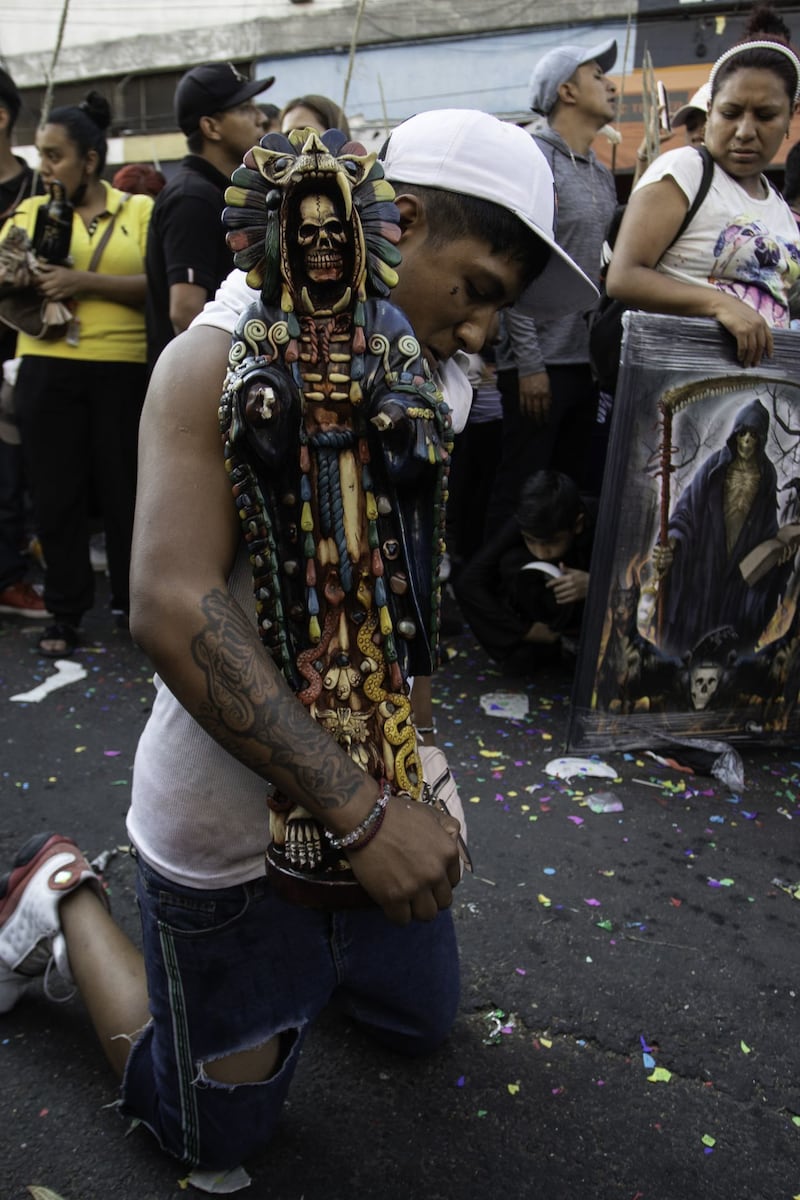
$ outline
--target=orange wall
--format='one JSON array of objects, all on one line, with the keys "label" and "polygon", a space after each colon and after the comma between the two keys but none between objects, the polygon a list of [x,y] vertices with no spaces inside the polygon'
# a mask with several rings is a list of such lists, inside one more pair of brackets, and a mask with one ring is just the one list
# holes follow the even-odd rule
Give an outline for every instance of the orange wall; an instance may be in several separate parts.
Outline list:
[{"label": "orange wall", "polygon": [[[624,138],[614,154],[606,138],[600,135],[593,144],[593,149],[600,160],[617,171],[634,170],[636,151],[644,135],[642,112],[642,71],[636,70],[622,78],[612,74],[618,90],[623,89],[623,103],[620,119],[614,124]],[[686,103],[701,85],[706,82],[712,63],[701,63],[662,68],[656,72],[656,77],[663,82],[668,94],[670,111],[674,113],[682,104]],[[800,113],[796,113],[792,121],[789,138],[784,141],[773,162],[777,166],[783,165],[787,151],[800,139]],[[671,141],[664,143],[664,149],[671,149],[684,144],[685,128],[679,127]]]}]

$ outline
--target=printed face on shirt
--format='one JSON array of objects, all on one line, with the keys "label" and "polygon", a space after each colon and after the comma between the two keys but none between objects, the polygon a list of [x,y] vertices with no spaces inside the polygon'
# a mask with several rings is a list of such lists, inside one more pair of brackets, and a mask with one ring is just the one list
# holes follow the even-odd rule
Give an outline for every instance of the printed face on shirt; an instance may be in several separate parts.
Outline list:
[{"label": "printed face on shirt", "polygon": [[58,180],[64,186],[67,198],[72,198],[76,192],[89,178],[94,159],[94,152],[84,158],[78,146],[70,137],[65,127],[59,124],[47,124],[36,133],[36,144],[40,159],[40,173],[43,184],[48,187],[53,180]]},{"label": "printed face on shirt", "polygon": [[601,125],[613,120],[616,114],[616,85],[603,72],[596,60],[579,66],[568,82],[576,109],[583,115],[597,119]]},{"label": "printed face on shirt", "polygon": [[749,181],[755,181],[774,157],[788,129],[791,109],[784,83],[770,70],[743,68],[725,78],[713,100],[706,125],[705,142],[713,157],[728,174],[744,185]]},{"label": "printed face on shirt", "polygon": [[465,235],[442,245],[430,242],[423,219],[405,228],[399,247],[403,259],[398,269],[399,281],[392,293],[392,302],[402,309],[408,318],[432,371],[459,349],[477,355],[496,330],[496,314],[519,298],[524,282],[523,267],[519,262],[503,254],[494,253],[488,241]]}]

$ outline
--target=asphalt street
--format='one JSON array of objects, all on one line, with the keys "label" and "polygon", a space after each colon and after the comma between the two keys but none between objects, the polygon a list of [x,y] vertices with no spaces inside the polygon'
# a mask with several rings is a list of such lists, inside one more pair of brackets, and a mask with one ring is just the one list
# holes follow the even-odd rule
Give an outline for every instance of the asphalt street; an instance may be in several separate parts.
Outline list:
[{"label": "asphalt street", "polygon": [[[271,1200],[689,1200],[792,1200],[800,1195],[800,1110],[797,940],[800,915],[800,749],[744,751],[745,787],[736,795],[714,778],[663,767],[643,754],[603,754],[615,779],[553,779],[544,767],[563,754],[572,674],[566,665],[523,684],[499,676],[465,631],[447,642],[451,658],[433,685],[440,742],[448,753],[467,812],[475,873],[458,888],[454,905],[463,958],[463,1003],[453,1037],[433,1059],[412,1063],[375,1048],[332,1013],[310,1035],[276,1142],[248,1166],[251,1196]],[[0,857],[6,864],[31,833],[49,829],[73,835],[90,857],[110,852],[106,872],[113,912],[126,930],[138,936],[124,823],[135,744],[151,703],[151,670],[144,656],[99,607],[87,621],[85,643],[73,660],[87,673],[37,700],[13,700],[57,674],[33,649],[35,624],[4,617],[0,632],[1,778]],[[37,988],[1,1021],[0,1198],[23,1200],[34,1185],[67,1200],[169,1200],[187,1194],[186,1168],[162,1155],[142,1129],[130,1131],[112,1107],[116,1091],[78,1000],[55,1005]],[[492,715],[486,696],[513,692],[521,717]],[[587,796],[610,791],[623,808],[598,812]]]}]

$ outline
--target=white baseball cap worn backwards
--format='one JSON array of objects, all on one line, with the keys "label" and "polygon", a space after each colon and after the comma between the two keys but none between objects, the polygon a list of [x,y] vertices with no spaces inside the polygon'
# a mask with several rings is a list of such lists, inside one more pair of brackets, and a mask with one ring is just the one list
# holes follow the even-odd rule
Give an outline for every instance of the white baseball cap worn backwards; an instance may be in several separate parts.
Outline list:
[{"label": "white baseball cap worn backwards", "polygon": [[487,200],[513,213],[551,249],[546,269],[529,285],[516,305],[518,310],[543,318],[592,308],[598,294],[595,286],[554,240],[556,201],[552,172],[543,154],[525,130],[476,109],[444,109],[421,113],[405,121],[392,132],[384,152],[384,171],[388,180],[436,188]]}]

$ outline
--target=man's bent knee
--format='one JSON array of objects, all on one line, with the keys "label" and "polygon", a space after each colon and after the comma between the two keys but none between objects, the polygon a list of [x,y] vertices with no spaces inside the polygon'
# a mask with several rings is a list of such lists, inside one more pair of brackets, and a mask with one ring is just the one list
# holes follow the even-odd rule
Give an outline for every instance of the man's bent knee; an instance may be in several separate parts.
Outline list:
[{"label": "man's bent knee", "polygon": [[211,1081],[231,1085],[262,1082],[272,1077],[281,1062],[281,1035],[276,1035],[261,1046],[205,1062],[200,1069]]}]

